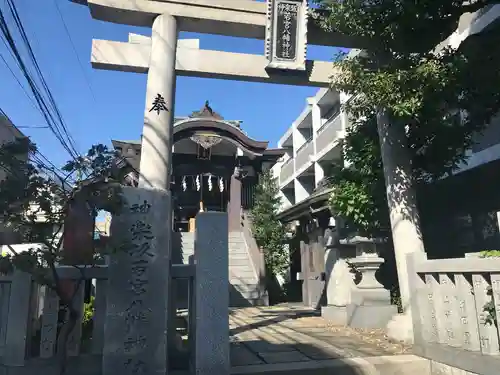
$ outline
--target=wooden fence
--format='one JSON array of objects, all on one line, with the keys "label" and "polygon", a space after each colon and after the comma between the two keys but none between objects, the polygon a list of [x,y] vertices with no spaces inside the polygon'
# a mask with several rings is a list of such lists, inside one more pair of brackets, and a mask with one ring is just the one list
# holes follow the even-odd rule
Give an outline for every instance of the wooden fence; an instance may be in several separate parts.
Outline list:
[{"label": "wooden fence", "polygon": [[497,323],[500,319],[500,258],[480,258],[476,256],[457,259],[428,260],[424,254],[410,254],[408,260],[408,268],[410,280],[412,313],[415,339],[414,352],[426,358],[481,375],[497,375],[500,368],[499,328]]}]

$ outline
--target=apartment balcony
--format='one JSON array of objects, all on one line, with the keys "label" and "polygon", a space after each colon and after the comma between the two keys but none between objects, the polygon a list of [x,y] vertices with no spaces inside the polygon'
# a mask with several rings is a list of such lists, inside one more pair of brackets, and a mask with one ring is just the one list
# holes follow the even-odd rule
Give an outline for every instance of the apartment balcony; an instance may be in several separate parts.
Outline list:
[{"label": "apartment balcony", "polygon": [[310,157],[314,155],[314,144],[312,138],[311,138],[303,144],[297,151],[297,153],[295,159],[296,166],[296,170],[300,170],[306,165],[310,163],[311,159]]},{"label": "apartment balcony", "polygon": [[286,161],[285,161],[281,168],[279,179],[280,185],[281,185],[287,181],[293,176],[294,170],[294,158],[290,158]]},{"label": "apartment balcony", "polygon": [[333,142],[337,140],[339,133],[343,130],[342,119],[342,112],[338,112],[328,120],[326,121],[324,125],[320,127],[317,131],[316,142],[316,153],[319,154],[325,153],[333,146]]}]

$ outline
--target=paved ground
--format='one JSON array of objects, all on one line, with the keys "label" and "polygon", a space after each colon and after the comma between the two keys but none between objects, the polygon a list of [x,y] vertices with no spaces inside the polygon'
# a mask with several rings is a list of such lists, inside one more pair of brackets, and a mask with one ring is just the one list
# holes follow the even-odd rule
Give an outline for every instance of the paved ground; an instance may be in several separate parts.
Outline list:
[{"label": "paved ground", "polygon": [[231,357],[232,367],[268,364],[306,362],[345,358],[382,356],[404,354],[409,352],[410,348],[389,342],[381,330],[355,330],[347,328],[331,326],[314,311],[290,306],[277,306],[273,307],[257,307],[234,309],[230,310]]}]

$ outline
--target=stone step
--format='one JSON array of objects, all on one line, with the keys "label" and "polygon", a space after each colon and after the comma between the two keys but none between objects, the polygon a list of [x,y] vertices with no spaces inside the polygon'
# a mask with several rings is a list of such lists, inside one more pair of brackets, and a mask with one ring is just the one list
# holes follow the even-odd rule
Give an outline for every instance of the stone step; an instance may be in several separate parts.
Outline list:
[{"label": "stone step", "polygon": [[249,275],[255,275],[253,268],[249,267],[244,267],[246,266],[241,267],[235,266],[229,266],[230,272],[232,274],[238,277],[249,277]]},{"label": "stone step", "polygon": [[247,253],[246,247],[242,246],[230,246],[229,249],[229,253]]},{"label": "stone step", "polygon": [[237,296],[238,297],[242,297],[247,300],[255,300],[261,298],[261,294],[260,291],[257,290],[245,292],[238,291],[234,289],[230,291],[230,294],[233,294]]},{"label": "stone step", "polygon": [[[256,278],[252,279],[245,280],[237,278],[230,278],[229,283],[230,284],[236,287],[241,288],[250,288],[247,290],[253,290],[257,288],[257,285],[258,281]],[[242,289],[245,290],[247,289]]]},{"label": "stone step", "polygon": [[234,284],[230,283],[232,287],[233,288],[238,291],[242,293],[252,293],[258,290],[259,288],[259,286],[258,285],[254,283],[250,284]]},{"label": "stone step", "polygon": [[[248,270],[253,271],[254,271],[253,267],[252,267],[250,262],[246,262],[243,264],[235,264],[230,262],[229,265],[229,266],[237,272],[239,271],[244,272]],[[239,260],[242,261],[246,261],[244,260]]]},{"label": "stone step", "polygon": [[229,276],[229,280],[231,284],[240,285],[254,285],[258,283],[258,279],[255,275],[253,276],[248,275],[242,276],[231,274]]},{"label": "stone step", "polygon": [[246,269],[234,269],[234,267],[229,267],[229,276],[231,277],[243,279],[256,279],[257,277],[253,269],[248,268]]},{"label": "stone step", "polygon": [[243,279],[254,279],[257,277],[256,276],[252,269],[235,269],[231,267],[229,267],[229,276],[231,277]]},{"label": "stone step", "polygon": [[[259,298],[253,299],[246,299],[243,297],[237,296],[237,298],[233,297],[232,301],[231,299],[230,307],[235,308],[239,307],[260,306],[267,306],[266,302],[268,298],[264,296]],[[247,375],[249,373],[245,372],[243,374]],[[274,373],[269,373],[269,375],[274,375]],[[233,371],[232,374],[234,374]]]},{"label": "stone step", "polygon": [[243,275],[239,275],[231,274],[231,272],[230,271],[229,278],[230,282],[236,284],[245,284],[250,285],[257,284],[258,280],[256,276],[254,275],[249,274]]},{"label": "stone step", "polygon": [[230,252],[229,255],[228,259],[231,260],[239,260],[244,259],[249,261],[250,263],[250,258],[247,252],[246,251],[244,252]]},{"label": "stone step", "polygon": [[238,262],[245,261],[246,261],[246,264],[252,264],[251,261],[251,260],[247,253],[230,253],[228,259],[229,262],[234,261]]},{"label": "stone step", "polygon": [[250,261],[250,258],[247,252],[245,251],[240,251],[236,252],[230,252],[228,258],[229,260],[234,259],[246,259]]},{"label": "stone step", "polygon": [[252,268],[251,265],[250,261],[246,258],[229,258],[229,265],[232,266],[241,267],[245,266],[251,268]]}]

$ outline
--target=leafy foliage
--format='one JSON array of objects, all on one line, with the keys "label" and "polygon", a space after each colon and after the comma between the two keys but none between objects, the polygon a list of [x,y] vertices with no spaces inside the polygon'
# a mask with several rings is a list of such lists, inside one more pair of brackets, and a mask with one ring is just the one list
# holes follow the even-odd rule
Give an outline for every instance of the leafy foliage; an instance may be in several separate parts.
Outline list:
[{"label": "leafy foliage", "polygon": [[427,1],[401,0],[340,0],[313,0],[319,5],[319,9],[323,11],[316,15],[321,26],[327,30],[334,31],[366,41],[371,48],[404,51],[408,53],[425,53],[431,50],[456,30],[461,16],[465,13],[478,11],[499,2],[494,0],[479,0],[468,2],[457,0]]},{"label": "leafy foliage", "polygon": [[[72,206],[76,202],[83,202],[88,214],[94,217],[99,210],[105,209],[113,213],[118,213],[123,205],[120,185],[111,179],[115,154],[102,145],[93,146],[86,155],[67,163],[63,168],[64,176],[40,162],[36,162],[36,147],[26,137],[0,146],[0,168],[5,172],[6,178],[0,182],[0,221],[6,230],[16,236],[18,243],[31,243],[35,245],[27,251],[17,252],[14,246],[8,246],[10,252],[0,258],[0,273],[6,274],[12,272],[16,269],[30,274],[36,282],[54,291],[60,299],[62,307],[66,309],[68,318],[59,334],[60,372],[65,372],[66,345],[67,339],[78,318],[78,313],[73,301],[76,291],[83,286],[84,274],[81,265],[71,264],[80,271],[82,276],[69,290],[67,282],[60,279],[57,270],[57,265],[68,264],[63,248],[65,236],[63,228]],[[99,247],[94,256],[98,257]]]},{"label": "leafy foliage", "polygon": [[387,203],[385,197],[385,185],[376,124],[373,119],[362,126],[355,125],[349,129],[344,142],[344,150],[346,159],[351,163],[348,168],[334,164],[326,172],[334,189],[329,201],[332,210],[345,218],[345,226],[348,231],[357,232],[362,235],[378,237],[384,237],[388,235],[389,221]]},{"label": "leafy foliage", "polygon": [[348,0],[338,1],[316,0],[320,9],[316,14],[318,22],[326,29],[368,41],[369,51],[345,56],[334,63],[333,87],[352,96],[344,106],[353,119],[345,141],[344,161],[348,162],[349,167],[339,166],[333,168],[331,173],[335,188],[331,201],[332,208],[341,216],[345,217],[352,227],[367,234],[387,233],[387,210],[384,205],[385,198],[380,150],[375,118],[377,108],[388,109],[392,123],[405,129],[412,160],[413,178],[417,183],[430,181],[449,175],[466,161],[466,152],[473,144],[476,135],[481,132],[500,109],[500,93],[497,88],[500,83],[500,76],[497,67],[500,62],[500,53],[492,47],[500,42],[498,33],[491,31],[470,37],[456,50],[446,47],[432,51],[457,28],[460,16],[465,12],[480,9],[497,1],[480,0],[469,4],[453,0],[435,2],[402,0],[398,1],[376,0],[372,1]]},{"label": "leafy foliage", "polygon": [[500,250],[484,250],[479,253],[481,258],[489,258],[496,257],[494,258],[500,257]]},{"label": "leafy foliage", "polygon": [[[484,320],[485,324],[498,326],[496,311],[495,304],[492,287],[490,285],[487,290],[487,294],[490,299],[483,307],[483,311],[485,314],[485,318]],[[482,258],[496,258],[500,257],[500,250],[487,250],[479,252],[479,256]]]},{"label": "leafy foliage", "polygon": [[256,189],[254,200],[254,206],[251,212],[252,224],[252,231],[258,246],[263,249],[267,269],[275,275],[282,275],[286,270],[289,264],[289,257],[284,245],[285,234],[285,229],[282,223],[278,220],[277,215],[280,207],[279,188],[275,180],[270,171],[266,171],[259,176],[259,184]]}]

